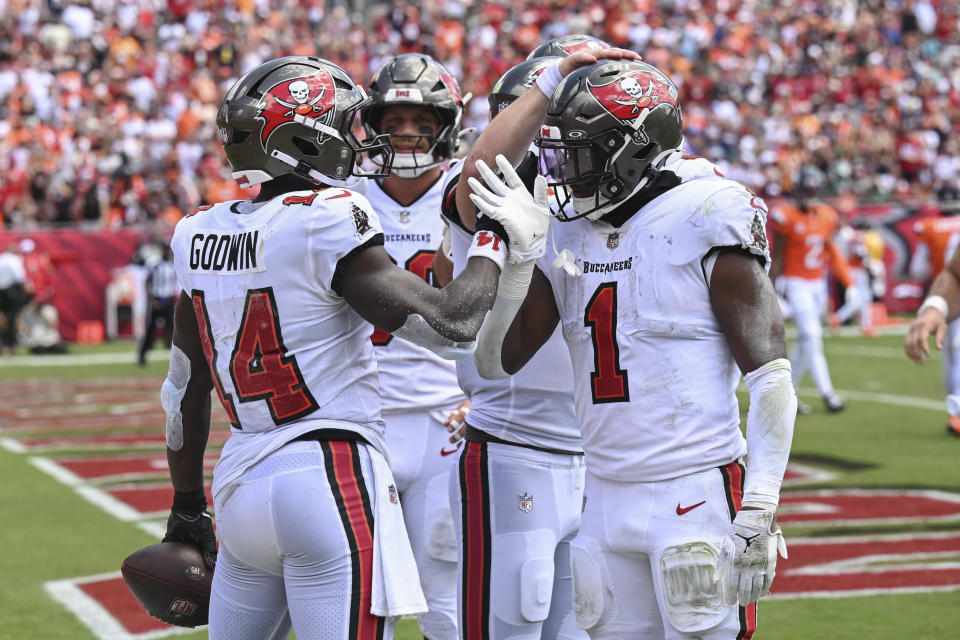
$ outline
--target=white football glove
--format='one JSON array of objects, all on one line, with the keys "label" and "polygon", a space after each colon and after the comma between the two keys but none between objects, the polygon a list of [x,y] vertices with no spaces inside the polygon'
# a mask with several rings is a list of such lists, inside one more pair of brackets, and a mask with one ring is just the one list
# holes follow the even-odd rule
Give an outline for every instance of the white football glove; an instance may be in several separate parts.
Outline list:
[{"label": "white football glove", "polygon": [[724,540],[719,560],[717,575],[719,582],[721,600],[728,605],[746,606],[758,600],[769,592],[774,579],[778,552],[782,557],[787,558],[787,548],[779,525],[771,532],[775,517],[775,508],[767,506],[761,509],[740,510],[732,522],[733,532]]},{"label": "white football glove", "polygon": [[510,162],[501,153],[495,159],[504,178],[500,178],[481,160],[477,160],[476,165],[483,179],[483,183],[472,177],[467,180],[473,192],[469,197],[483,214],[499,222],[508,234],[508,261],[514,263],[529,262],[544,255],[546,247],[546,237],[551,216],[547,200],[547,189],[545,177],[537,176],[531,196]]}]

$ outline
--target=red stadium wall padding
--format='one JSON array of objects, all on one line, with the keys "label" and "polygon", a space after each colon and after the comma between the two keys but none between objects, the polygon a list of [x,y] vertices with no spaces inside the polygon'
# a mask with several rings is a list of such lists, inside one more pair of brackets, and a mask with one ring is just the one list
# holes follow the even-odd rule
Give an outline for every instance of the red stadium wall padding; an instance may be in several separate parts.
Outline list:
[{"label": "red stadium wall padding", "polygon": [[24,238],[31,238],[36,244],[35,251],[48,254],[54,266],[52,282],[55,291],[53,303],[59,311],[59,329],[64,340],[75,340],[77,323],[86,320],[105,321],[105,290],[111,279],[112,270],[129,264],[136,248],[143,239],[143,232],[129,230],[107,231],[91,231],[68,229],[24,233],[0,232],[0,251]]}]

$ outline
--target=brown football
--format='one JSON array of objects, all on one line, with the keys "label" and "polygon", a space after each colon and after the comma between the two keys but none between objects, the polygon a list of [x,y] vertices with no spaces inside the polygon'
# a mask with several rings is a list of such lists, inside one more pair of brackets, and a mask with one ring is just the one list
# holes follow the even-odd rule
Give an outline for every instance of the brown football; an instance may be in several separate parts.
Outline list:
[{"label": "brown football", "polygon": [[123,562],[121,572],[128,588],[149,614],[170,625],[192,627],[207,624],[208,618],[210,594],[213,572],[206,568],[199,550],[189,544],[174,542],[162,542],[141,549],[128,556]]}]

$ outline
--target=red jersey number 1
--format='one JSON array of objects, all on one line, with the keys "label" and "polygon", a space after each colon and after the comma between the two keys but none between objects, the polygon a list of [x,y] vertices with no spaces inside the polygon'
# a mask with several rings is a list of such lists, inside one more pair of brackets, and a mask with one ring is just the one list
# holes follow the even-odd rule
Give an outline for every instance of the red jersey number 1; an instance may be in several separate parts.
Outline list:
[{"label": "red jersey number 1", "polygon": [[617,302],[617,282],[609,282],[600,284],[585,307],[584,322],[591,330],[594,353],[594,370],[591,374],[591,391],[594,404],[622,402],[629,402],[628,371],[620,368],[619,357],[619,346],[616,340]]}]

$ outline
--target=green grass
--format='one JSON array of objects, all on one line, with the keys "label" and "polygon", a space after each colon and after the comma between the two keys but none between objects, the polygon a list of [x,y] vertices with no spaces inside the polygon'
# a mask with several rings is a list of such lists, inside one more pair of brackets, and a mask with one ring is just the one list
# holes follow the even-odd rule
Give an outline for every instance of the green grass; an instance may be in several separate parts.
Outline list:
[{"label": "green grass", "polygon": [[[801,397],[814,406],[816,412],[797,420],[793,452],[806,461],[819,455],[837,478],[811,487],[897,487],[932,488],[960,492],[960,440],[946,437],[939,359],[919,367],[900,355],[903,337],[889,336],[873,340],[857,338],[826,338],[826,349],[835,385],[839,391],[849,390],[847,412],[827,415],[809,380],[801,388]],[[80,640],[94,637],[69,613],[45,594],[44,581],[115,571],[128,552],[157,541],[130,523],[119,522],[28,463],[28,456],[0,450],[0,596],[0,640]],[[830,599],[777,600],[761,603],[759,632],[754,637],[780,640],[843,639],[937,640],[955,637],[960,626],[960,592]],[[159,384],[166,366],[161,351],[145,370],[135,366],[135,343],[129,342],[89,347],[71,346],[71,353],[129,353],[129,359],[110,365],[30,367],[8,366],[0,358],[0,381],[33,378],[84,379],[101,376],[116,378],[145,375],[154,376]],[[395,637],[399,640],[420,639],[414,620],[403,621]],[[815,527],[788,527],[787,538],[838,532]],[[960,522],[933,526],[903,525],[883,530],[960,529]],[[896,405],[898,397],[920,399],[931,404],[930,409]],[[181,637],[202,638],[206,634],[199,632]],[[861,463],[850,469],[844,468],[844,462]]]}]

